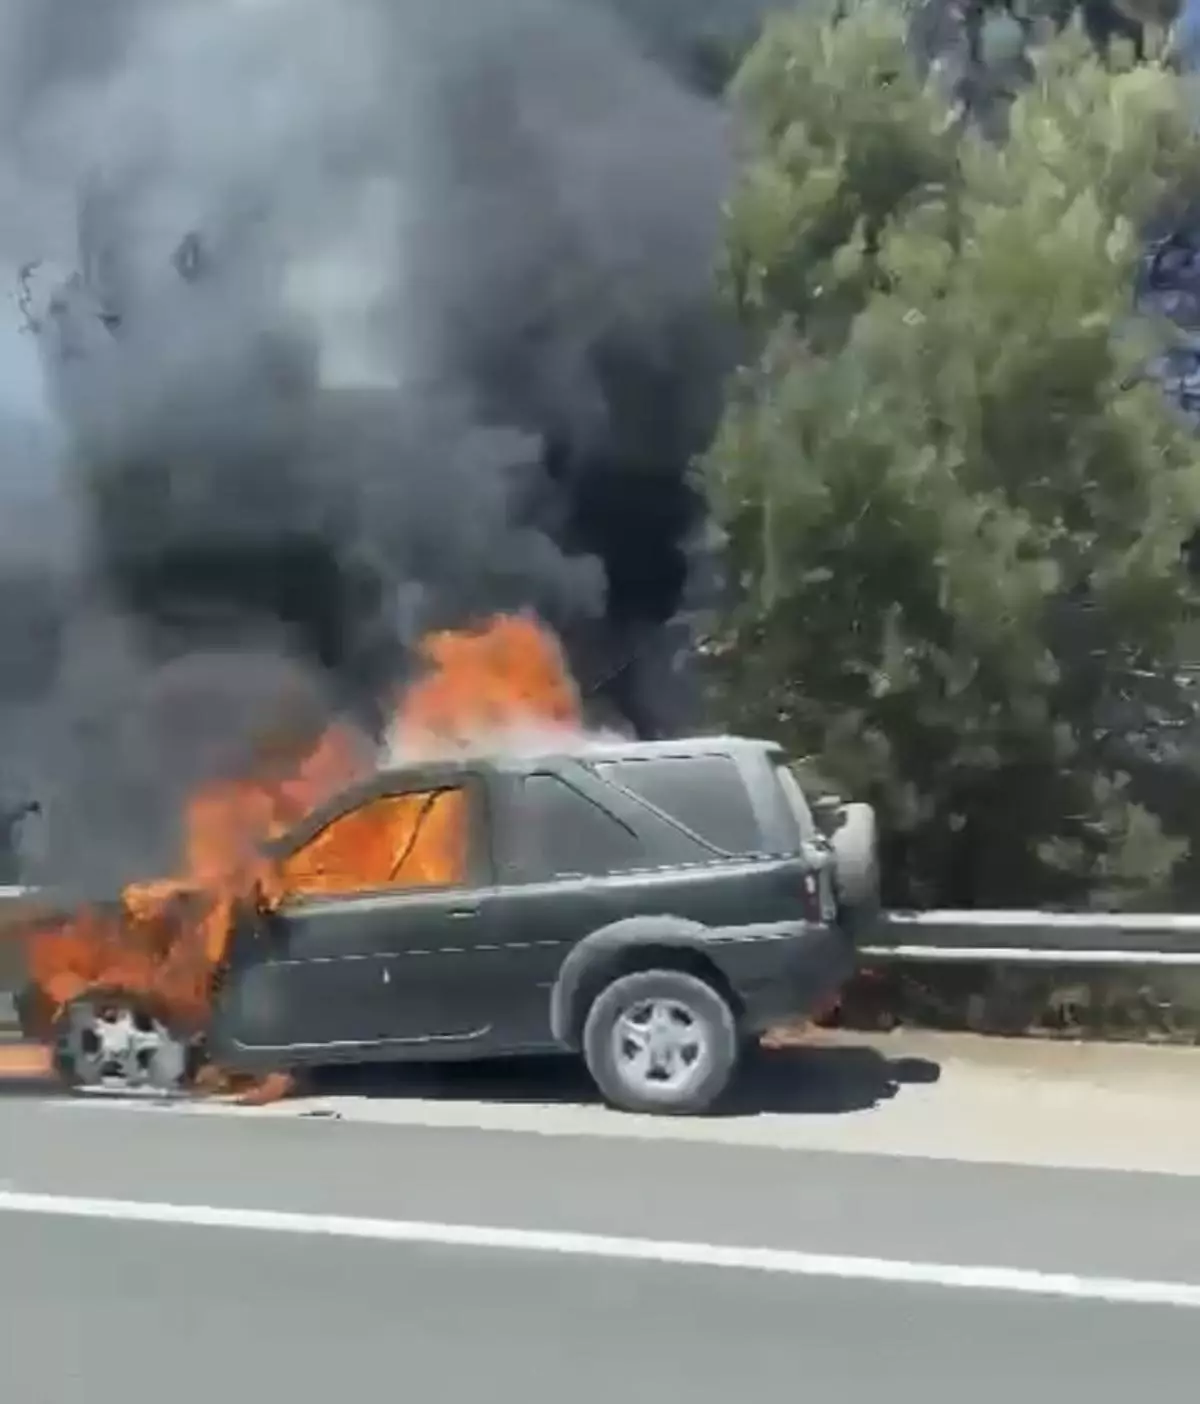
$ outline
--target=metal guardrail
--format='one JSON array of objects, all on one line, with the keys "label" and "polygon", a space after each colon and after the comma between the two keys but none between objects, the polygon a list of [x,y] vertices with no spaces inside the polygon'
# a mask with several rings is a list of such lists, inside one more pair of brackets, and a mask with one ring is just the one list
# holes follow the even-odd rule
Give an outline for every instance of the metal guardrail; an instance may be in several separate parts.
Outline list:
[{"label": "metal guardrail", "polygon": [[883,916],[877,937],[860,949],[867,959],[886,961],[1159,966],[1174,967],[1200,966],[1200,914],[1150,913],[1059,913],[1036,910],[945,910],[918,912],[891,911]]}]

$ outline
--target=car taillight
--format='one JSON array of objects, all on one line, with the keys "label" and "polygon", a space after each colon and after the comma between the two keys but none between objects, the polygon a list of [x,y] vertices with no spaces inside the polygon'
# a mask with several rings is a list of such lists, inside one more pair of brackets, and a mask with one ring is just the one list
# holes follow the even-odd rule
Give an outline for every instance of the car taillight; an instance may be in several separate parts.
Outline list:
[{"label": "car taillight", "polygon": [[801,879],[802,906],[804,918],[810,922],[830,924],[837,920],[838,907],[833,878],[832,855],[827,844],[819,840],[810,839],[802,842],[800,854],[805,870]]}]

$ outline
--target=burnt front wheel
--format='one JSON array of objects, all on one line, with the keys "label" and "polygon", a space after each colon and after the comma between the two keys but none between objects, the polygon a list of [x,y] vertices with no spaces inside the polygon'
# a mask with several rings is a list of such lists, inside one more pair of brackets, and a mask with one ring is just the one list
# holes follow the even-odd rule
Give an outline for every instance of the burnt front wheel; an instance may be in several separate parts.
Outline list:
[{"label": "burnt front wheel", "polygon": [[616,979],[601,992],[589,1010],[583,1032],[583,1051],[587,1068],[607,1102],[630,1112],[670,1115],[700,1114],[710,1109],[728,1089],[738,1065],[740,1042],[735,1016],[725,998],[706,981],[685,972],[665,969],[638,972]]},{"label": "burnt front wheel", "polygon": [[69,1087],[80,1091],[143,1092],[167,1093],[181,1090],[195,1072],[193,1046],[132,997],[119,994],[79,998],[68,1005],[55,1025],[53,1046],[56,1071]]}]

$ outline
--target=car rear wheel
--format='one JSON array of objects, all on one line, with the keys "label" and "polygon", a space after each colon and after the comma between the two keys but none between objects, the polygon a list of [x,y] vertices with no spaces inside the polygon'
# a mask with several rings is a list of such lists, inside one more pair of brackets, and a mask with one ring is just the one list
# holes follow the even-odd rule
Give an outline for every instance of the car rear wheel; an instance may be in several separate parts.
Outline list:
[{"label": "car rear wheel", "polygon": [[722,995],[704,980],[685,972],[663,969],[638,972],[615,979],[599,995],[590,1008],[583,1031],[583,1053],[588,1070],[607,1102],[630,1112],[683,1115],[701,1113],[711,1108],[728,1088],[738,1065],[740,1042],[734,1013]]}]

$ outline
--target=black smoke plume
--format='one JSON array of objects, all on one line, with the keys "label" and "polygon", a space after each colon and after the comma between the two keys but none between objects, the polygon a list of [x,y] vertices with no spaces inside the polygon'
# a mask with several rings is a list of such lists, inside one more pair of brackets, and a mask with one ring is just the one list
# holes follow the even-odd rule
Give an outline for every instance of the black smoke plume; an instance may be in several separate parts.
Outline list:
[{"label": "black smoke plume", "polygon": [[0,245],[26,335],[0,340],[0,432],[6,447],[0,491],[0,787],[44,804],[37,873],[91,891],[168,863],[178,799],[200,776],[237,765],[285,694],[306,718],[349,709],[366,723],[423,631],[501,608],[533,607],[561,631],[595,714],[649,735],[689,725],[687,688],[671,658],[687,645],[686,614],[702,590],[703,508],[688,467],[710,434],[732,348],[711,292],[731,147],[722,105],[705,88],[707,44],[743,32],[759,4],[599,0],[0,0]]}]

